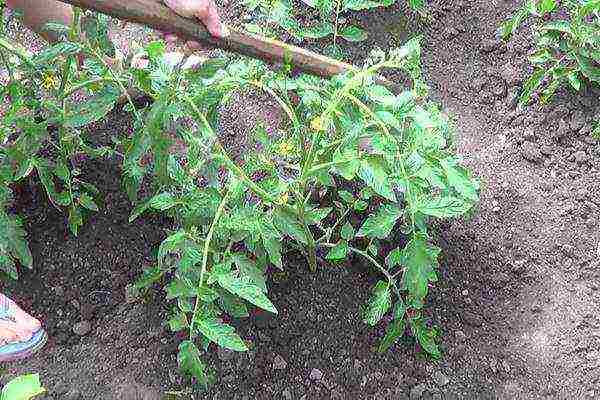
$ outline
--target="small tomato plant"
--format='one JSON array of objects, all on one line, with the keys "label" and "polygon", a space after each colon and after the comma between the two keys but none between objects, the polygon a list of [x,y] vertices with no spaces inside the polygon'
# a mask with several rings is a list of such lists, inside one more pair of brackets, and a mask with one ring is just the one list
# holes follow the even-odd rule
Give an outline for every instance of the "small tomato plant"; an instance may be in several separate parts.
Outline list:
[{"label": "small tomato plant", "polygon": [[527,104],[534,93],[540,92],[540,101],[547,102],[562,84],[567,84],[578,92],[586,81],[592,84],[600,85],[600,0],[527,0],[511,19],[505,22],[500,29],[501,36],[507,41],[525,21],[532,20],[532,26],[535,43],[535,51],[528,57],[534,68],[532,75],[524,84],[520,99],[520,104]]},{"label": "small tomato plant", "polygon": [[[163,189],[137,206],[131,220],[149,210],[168,212],[180,226],[160,244],[157,264],[146,271],[136,286],[140,291],[158,282],[165,282],[167,298],[174,302],[169,324],[173,331],[186,331],[189,338],[180,345],[179,360],[182,369],[202,382],[209,382],[210,375],[200,357],[211,342],[235,351],[246,350],[247,344],[226,320],[248,316],[251,305],[276,314],[277,308],[268,298],[266,273],[271,266],[282,270],[287,250],[303,252],[313,272],[321,262],[342,262],[352,254],[364,258],[381,274],[363,314],[364,322],[375,327],[390,312],[392,320],[378,349],[385,352],[408,328],[426,352],[435,358],[441,355],[436,343],[437,329],[428,325],[422,312],[430,285],[437,280],[439,248],[432,244],[427,225],[430,219],[456,217],[467,213],[478,200],[478,185],[454,155],[450,125],[436,105],[426,100],[427,91],[420,74],[420,47],[416,39],[391,53],[374,52],[362,69],[327,80],[305,75],[293,78],[269,70],[259,62],[241,61],[219,68],[227,63],[212,59],[196,70],[164,73],[161,45],[151,44],[149,69],[137,74],[156,101],[148,111],[146,123],[129,142],[124,164],[126,176],[143,176],[147,172],[139,170],[140,160],[150,154],[154,161],[149,167]],[[257,90],[272,96],[287,117],[287,124],[272,138],[258,127],[251,144],[239,159],[232,158],[218,140],[220,107],[239,90]],[[401,69],[413,80],[413,88],[396,95],[374,81],[382,69]],[[169,153],[164,132],[169,128],[188,148],[187,154],[179,158]]]},{"label": "small tomato plant", "polygon": [[[32,267],[32,259],[19,218],[9,212],[13,196],[12,185],[37,175],[51,204],[66,213],[69,227],[73,234],[77,234],[87,213],[98,211],[97,198],[99,192],[93,184],[82,179],[77,161],[84,157],[105,157],[115,154],[112,148],[92,145],[87,138],[84,128],[91,123],[102,119],[114,106],[127,82],[128,74],[109,69],[104,57],[114,55],[114,48],[107,36],[107,17],[88,13],[85,17],[77,10],[71,27],[49,23],[45,28],[62,38],[60,42],[49,46],[37,54],[31,54],[0,32],[0,60],[8,76],[8,82],[0,87],[0,103],[4,109],[0,119],[0,271],[16,279],[18,272],[15,261],[26,267]],[[86,94],[85,100],[75,100],[74,95]],[[82,58],[87,60],[79,65]]]},{"label": "small tomato plant", "polygon": [[[328,54],[337,58],[343,58],[343,52],[339,44],[340,38],[350,42],[361,42],[367,39],[368,33],[359,26],[348,23],[347,14],[353,11],[360,11],[383,7],[388,7],[394,4],[397,0],[301,0],[301,4],[296,8],[291,0],[245,0],[245,4],[250,11],[260,10],[262,24],[249,24],[245,27],[251,31],[263,33],[272,33],[269,28],[273,25],[284,30],[297,39],[322,39],[332,37],[332,44],[325,49]],[[315,13],[315,22],[306,26],[298,19],[298,9],[307,7]],[[424,5],[424,0],[409,0],[408,2],[413,9],[422,9]]]}]

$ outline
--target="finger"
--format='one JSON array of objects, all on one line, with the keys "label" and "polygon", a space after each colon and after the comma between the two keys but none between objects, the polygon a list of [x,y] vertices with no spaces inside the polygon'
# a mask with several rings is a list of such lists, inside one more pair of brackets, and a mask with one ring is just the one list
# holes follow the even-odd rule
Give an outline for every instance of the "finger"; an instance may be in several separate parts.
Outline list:
[{"label": "finger", "polygon": [[202,22],[206,27],[211,34],[216,37],[222,37],[224,33],[223,25],[222,24],[216,6],[213,2],[209,2],[206,8],[199,10],[196,15]]}]

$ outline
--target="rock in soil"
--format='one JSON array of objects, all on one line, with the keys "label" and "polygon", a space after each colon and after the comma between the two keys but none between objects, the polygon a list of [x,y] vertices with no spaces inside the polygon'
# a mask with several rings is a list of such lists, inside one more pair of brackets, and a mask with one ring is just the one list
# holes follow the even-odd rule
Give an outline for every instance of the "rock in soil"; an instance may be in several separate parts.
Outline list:
[{"label": "rock in soil", "polygon": [[311,371],[309,376],[310,380],[315,381],[319,381],[322,379],[323,375],[322,371],[318,369],[314,369],[314,367]]},{"label": "rock in soil", "polygon": [[420,400],[423,394],[426,390],[426,385],[424,384],[420,384],[415,386],[410,390],[410,400]]},{"label": "rock in soil", "polygon": [[86,321],[82,321],[77,323],[73,326],[73,331],[76,335],[80,336],[84,336],[88,334],[91,330],[91,326],[90,322]]},{"label": "rock in soil", "polygon": [[287,368],[287,363],[285,359],[279,355],[276,355],[273,361],[273,369],[278,370],[283,370]]},{"label": "rock in soil", "polygon": [[433,379],[436,384],[441,387],[446,386],[449,382],[450,381],[448,377],[441,372],[440,371],[436,371],[433,375]]},{"label": "rock in soil", "polygon": [[527,160],[535,164],[541,163],[543,157],[540,150],[538,145],[531,142],[527,141],[522,144],[521,149],[522,156]]}]

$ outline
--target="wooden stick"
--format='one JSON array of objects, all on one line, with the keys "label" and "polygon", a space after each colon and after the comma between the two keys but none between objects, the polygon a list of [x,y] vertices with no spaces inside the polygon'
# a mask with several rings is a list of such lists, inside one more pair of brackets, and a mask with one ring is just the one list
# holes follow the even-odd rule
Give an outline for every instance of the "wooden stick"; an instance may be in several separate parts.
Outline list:
[{"label": "wooden stick", "polygon": [[356,68],[353,66],[313,52],[275,40],[237,31],[228,27],[229,35],[222,38],[214,38],[199,21],[178,16],[160,0],[59,0],[65,3],[106,14],[125,21],[146,25],[158,30],[176,34],[185,39],[198,41],[209,44],[215,47],[268,62],[289,62],[294,67],[306,72],[323,77],[330,77]]}]

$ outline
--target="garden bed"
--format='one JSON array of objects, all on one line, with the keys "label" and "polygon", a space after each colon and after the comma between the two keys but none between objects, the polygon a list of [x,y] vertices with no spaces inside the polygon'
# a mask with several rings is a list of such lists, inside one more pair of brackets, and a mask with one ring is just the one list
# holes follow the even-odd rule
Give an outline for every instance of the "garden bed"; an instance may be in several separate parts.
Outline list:
[{"label": "garden bed", "polygon": [[[255,346],[249,353],[214,352],[210,362],[218,372],[218,383],[199,399],[594,399],[600,396],[600,178],[600,145],[590,137],[592,117],[600,115],[599,89],[576,95],[562,91],[549,106],[516,111],[514,93],[525,76],[526,37],[518,37],[506,46],[495,39],[495,29],[518,7],[518,1],[434,1],[431,22],[412,22],[404,6],[397,6],[360,17],[371,38],[363,44],[347,47],[357,64],[375,44],[386,49],[417,33],[423,33],[424,73],[435,97],[456,119],[459,151],[483,184],[482,203],[471,219],[439,224],[437,244],[443,249],[439,283],[433,287],[426,311],[442,329],[443,358],[438,363],[418,357],[413,343],[401,342],[384,355],[372,351],[382,333],[361,323],[360,311],[377,276],[362,263],[325,267],[311,275],[304,259],[286,259],[285,272],[270,284],[270,297],[280,313],[276,319],[260,313],[238,323],[241,336],[253,340]],[[24,215],[35,261],[34,269],[2,289],[43,321],[52,339],[43,352],[27,362],[9,366],[1,381],[17,373],[40,372],[52,399],[152,399],[187,389],[176,370],[177,339],[163,325],[167,305],[161,292],[154,292],[145,303],[128,303],[125,288],[152,259],[151,249],[163,240],[170,221],[147,216],[129,225],[131,206],[120,187],[118,162],[88,162],[82,170],[105,196],[102,211],[92,216],[77,238],[70,235],[62,214],[47,204],[44,195],[25,184],[18,210]],[[92,136],[102,142],[128,128],[130,121],[117,111],[97,126]],[[259,100],[249,96],[239,107],[240,121],[251,123]],[[241,129],[237,120],[222,133],[232,142]],[[234,17],[238,4],[228,6]]]}]

